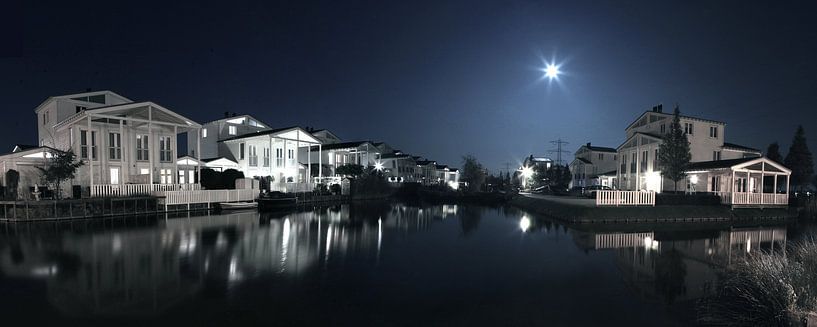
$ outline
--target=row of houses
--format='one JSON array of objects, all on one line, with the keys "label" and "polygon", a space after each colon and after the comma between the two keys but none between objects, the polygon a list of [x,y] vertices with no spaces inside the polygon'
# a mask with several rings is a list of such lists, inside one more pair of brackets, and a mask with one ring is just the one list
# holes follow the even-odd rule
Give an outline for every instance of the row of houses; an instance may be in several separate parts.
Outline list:
[{"label": "row of houses", "polygon": [[770,205],[788,203],[789,178],[791,171],[779,163],[765,158],[760,150],[726,141],[726,122],[684,115],[680,115],[680,125],[689,142],[691,159],[686,178],[677,184],[664,175],[658,160],[660,147],[669,131],[674,114],[664,112],[661,104],[644,112],[624,129],[624,142],[617,147],[603,147],[587,143],[579,147],[569,167],[572,174],[571,187],[605,186],[620,190],[664,192],[669,191],[708,192],[720,195],[724,203]]},{"label": "row of houses", "polygon": [[[314,129],[295,126],[276,128],[253,116],[225,113],[224,117],[202,124],[151,101],[134,101],[111,91],[98,91],[50,97],[36,107],[38,145],[16,145],[11,153],[0,155],[3,173],[14,170],[20,174],[18,190],[21,198],[31,197],[28,190],[35,185],[44,185],[39,167],[44,167],[54,151],[73,151],[83,164],[63,191],[78,197],[77,189],[85,196],[97,196],[103,190],[128,186],[152,189],[181,189],[198,187],[202,169],[224,170],[237,169],[249,177],[269,177],[272,190],[311,191],[316,183],[335,183],[341,181],[335,169],[346,164],[356,164],[376,169],[393,182],[410,182],[426,184],[446,184],[456,187],[460,178],[458,170],[422,157],[404,153],[384,142],[343,140],[327,129]],[[8,182],[4,178],[3,187],[9,187]]]}]

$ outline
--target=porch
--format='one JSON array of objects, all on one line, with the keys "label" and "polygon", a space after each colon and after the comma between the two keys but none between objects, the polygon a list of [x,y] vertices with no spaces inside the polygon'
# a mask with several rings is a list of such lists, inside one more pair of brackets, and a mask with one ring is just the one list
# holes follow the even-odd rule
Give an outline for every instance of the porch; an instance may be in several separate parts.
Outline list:
[{"label": "porch", "polygon": [[790,185],[789,180],[791,171],[780,164],[763,157],[757,158],[747,158],[702,162],[693,163],[688,170],[687,189],[691,192],[705,191],[720,195],[722,204],[734,207],[769,207],[788,206]]}]

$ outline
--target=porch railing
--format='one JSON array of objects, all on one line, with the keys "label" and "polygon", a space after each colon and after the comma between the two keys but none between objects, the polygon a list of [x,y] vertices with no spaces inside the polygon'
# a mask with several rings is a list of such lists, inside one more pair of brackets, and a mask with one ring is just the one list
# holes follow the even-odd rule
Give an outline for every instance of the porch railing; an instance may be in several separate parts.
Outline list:
[{"label": "porch railing", "polygon": [[316,183],[276,183],[272,182],[270,186],[271,191],[276,191],[286,193],[312,192],[315,188]]},{"label": "porch railing", "polygon": [[732,192],[719,192],[718,194],[721,198],[721,204],[742,205],[788,205],[789,198],[789,194],[767,193]]},{"label": "porch railing", "polygon": [[228,190],[186,190],[168,191],[164,192],[165,199],[164,204],[167,205],[193,204],[198,203],[214,203],[231,202],[252,201],[256,199],[258,195],[258,190],[254,189],[232,189]]},{"label": "porch railing", "polygon": [[191,190],[201,190],[201,184],[97,184],[90,187],[90,197],[123,197],[145,195],[161,195],[166,192],[170,191]]},{"label": "porch railing", "polygon": [[632,191],[610,190],[598,190],[596,193],[596,206],[655,206],[655,192],[651,191]]}]

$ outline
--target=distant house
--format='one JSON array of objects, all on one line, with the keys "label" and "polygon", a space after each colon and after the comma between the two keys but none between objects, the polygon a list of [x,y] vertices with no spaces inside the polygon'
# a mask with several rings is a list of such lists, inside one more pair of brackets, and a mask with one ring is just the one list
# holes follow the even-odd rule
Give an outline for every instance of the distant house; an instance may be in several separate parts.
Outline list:
[{"label": "distant house", "polygon": [[459,172],[457,169],[448,167],[447,165],[436,165],[437,175],[437,184],[444,184],[454,189],[458,189],[459,185]]},{"label": "distant house", "polygon": [[[215,120],[202,124],[200,139],[201,145],[201,154],[197,157],[206,158],[215,158],[230,155],[225,143],[219,141],[231,138],[272,129],[269,125],[250,115],[232,113],[232,114],[225,112],[224,117],[220,119]],[[188,153],[192,156],[196,157],[196,139],[188,136]],[[229,158],[234,161],[236,158]]]},{"label": "distant house", "polygon": [[365,167],[374,167],[380,155],[380,150],[371,141],[353,141],[351,142],[340,142],[325,144],[321,146],[313,146],[310,150],[320,155],[311,158],[312,165],[322,163],[322,169],[325,169],[324,176],[335,176],[336,168],[348,164],[356,164]]},{"label": "distant house", "polygon": [[[98,196],[102,190],[111,190],[113,186],[128,184],[157,185],[181,183],[181,173],[185,176],[185,183],[197,183],[198,173],[193,173],[193,179],[184,171],[180,171],[178,164],[177,136],[184,133],[197,136],[201,127],[198,123],[149,100],[137,102],[110,91],[96,91],[49,97],[36,108],[38,147],[17,145],[13,152],[0,157],[4,172],[13,169],[21,173],[20,189],[24,190],[36,183],[41,183],[39,171],[30,166],[33,158],[40,155],[43,164],[52,151],[73,151],[85,164],[78,169],[75,179],[64,185],[63,194],[74,194],[68,189],[73,185],[81,186],[83,196]],[[28,192],[24,191],[20,195],[26,197]]]},{"label": "distant house", "polygon": [[437,165],[436,161],[426,160],[416,160],[417,169],[416,173],[419,177],[417,181],[424,185],[431,185],[436,183],[438,178],[437,169]]},{"label": "distant house", "polygon": [[415,157],[398,151],[394,151],[390,153],[380,155],[380,161],[383,173],[390,182],[418,182],[417,164]]},{"label": "distant house", "polygon": [[600,185],[613,187],[615,183],[615,174],[612,176],[603,174],[616,170],[617,164],[617,152],[615,148],[594,146],[589,142],[579,148],[575,153],[575,159],[568,165],[572,175],[571,187],[576,186],[584,187],[594,185]]},{"label": "distant house", "polygon": [[[722,194],[722,200],[728,196],[729,204],[748,204],[742,202],[749,202],[760,205],[783,202],[782,198],[773,195],[787,190],[789,170],[781,165],[762,157],[761,150],[726,142],[724,141],[726,123],[713,120],[689,116],[680,116],[681,127],[689,140],[692,164],[685,181],[680,182],[678,191],[701,192],[710,192]],[[675,183],[663,177],[658,163],[659,147],[669,130],[674,115],[668,113],[664,113],[660,105],[641,115],[625,129],[627,139],[617,149],[618,156],[617,179],[619,188],[625,190],[672,191]]]}]

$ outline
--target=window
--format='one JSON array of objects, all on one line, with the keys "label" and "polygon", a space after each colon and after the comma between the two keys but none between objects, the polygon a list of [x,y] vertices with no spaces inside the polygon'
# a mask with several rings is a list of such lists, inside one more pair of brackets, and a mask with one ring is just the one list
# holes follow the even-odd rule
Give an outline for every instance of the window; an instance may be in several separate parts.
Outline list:
[{"label": "window", "polygon": [[613,160],[616,161],[617,161],[617,155],[614,155]]},{"label": "window", "polygon": [[244,160],[245,158],[245,143],[240,143],[239,146],[239,160]]},{"label": "window", "polygon": [[141,161],[149,161],[149,150],[148,135],[136,135],[136,160]]},{"label": "window", "polygon": [[119,184],[119,179],[120,169],[117,167],[113,167],[109,169],[110,175],[110,184],[116,185]]},{"label": "window", "polygon": [[75,106],[75,112],[78,113],[82,111],[87,110],[87,107],[83,106]]},{"label": "window", "polygon": [[276,167],[282,167],[283,165],[283,149],[279,148],[276,148]]},{"label": "window", "polygon": [[720,176],[713,176],[711,179],[711,192],[720,192],[721,189],[720,184]]},{"label": "window", "polygon": [[169,184],[173,183],[172,174],[172,170],[170,169],[160,169],[160,183],[163,184]]},{"label": "window", "polygon": [[46,111],[43,113],[42,120],[43,120],[42,124],[45,125],[48,123],[48,111]]},{"label": "window", "polygon": [[665,124],[661,124],[660,127],[660,133],[663,134],[666,132],[666,126]]},{"label": "window", "polygon": [[206,129],[202,129],[201,132],[201,136],[202,138],[206,138],[207,136],[207,129],[205,128]]},{"label": "window", "polygon": [[655,149],[654,153],[653,164],[653,171],[658,171],[659,169],[659,160],[658,149]]},{"label": "window", "polygon": [[287,149],[287,154],[289,162],[289,164],[294,166],[295,162],[294,156],[295,150],[293,149]]},{"label": "window", "polygon": [[228,131],[229,135],[235,135],[237,134],[237,130],[236,126],[228,126]]},{"label": "window", "polygon": [[713,151],[713,155],[712,160],[714,161],[721,160],[721,151]]},{"label": "window", "polygon": [[149,175],[150,173],[149,169],[145,168],[140,168],[140,175]]},{"label": "window", "polygon": [[270,149],[268,148],[264,148],[263,151],[263,166],[265,167],[269,167],[270,165]]},{"label": "window", "polygon": [[109,135],[108,146],[109,144],[109,159],[114,160],[121,160],[121,136],[119,133],[115,133],[111,132]]},{"label": "window", "polygon": [[626,156],[625,154],[622,158],[620,166],[620,171],[622,174],[626,173],[627,163]]},{"label": "window", "polygon": [[90,141],[89,139],[87,130],[81,130],[80,135],[80,155],[82,159],[89,159],[89,152],[92,159],[95,160],[97,159],[96,150],[97,152],[96,137],[96,131],[91,131],[90,136]]},{"label": "window", "polygon": [[631,173],[636,173],[637,153],[638,152],[633,152],[632,155],[632,159],[630,163],[630,169]]},{"label": "window", "polygon": [[648,160],[649,155],[648,157],[649,152],[647,151],[643,151],[641,160],[640,169],[641,172],[646,172],[647,168]]},{"label": "window", "polygon": [[604,158],[604,154],[603,153],[599,153],[598,155],[598,159],[601,160],[605,159]]},{"label": "window", "polygon": [[710,126],[710,135],[708,135],[712,138],[717,138],[718,136],[718,127],[716,126]]},{"label": "window", "polygon": [[178,173],[178,179],[180,184],[185,184],[185,171],[183,170],[179,170]]},{"label": "window", "polygon": [[693,125],[692,123],[684,123],[684,130],[685,134],[689,135],[693,135],[694,134]]},{"label": "window", "polygon": [[172,162],[172,157],[171,138],[170,136],[160,136],[160,162]]},{"label": "window", "polygon": [[257,150],[256,146],[252,145],[248,145],[249,157],[249,166],[257,167],[258,165],[258,161]]}]

